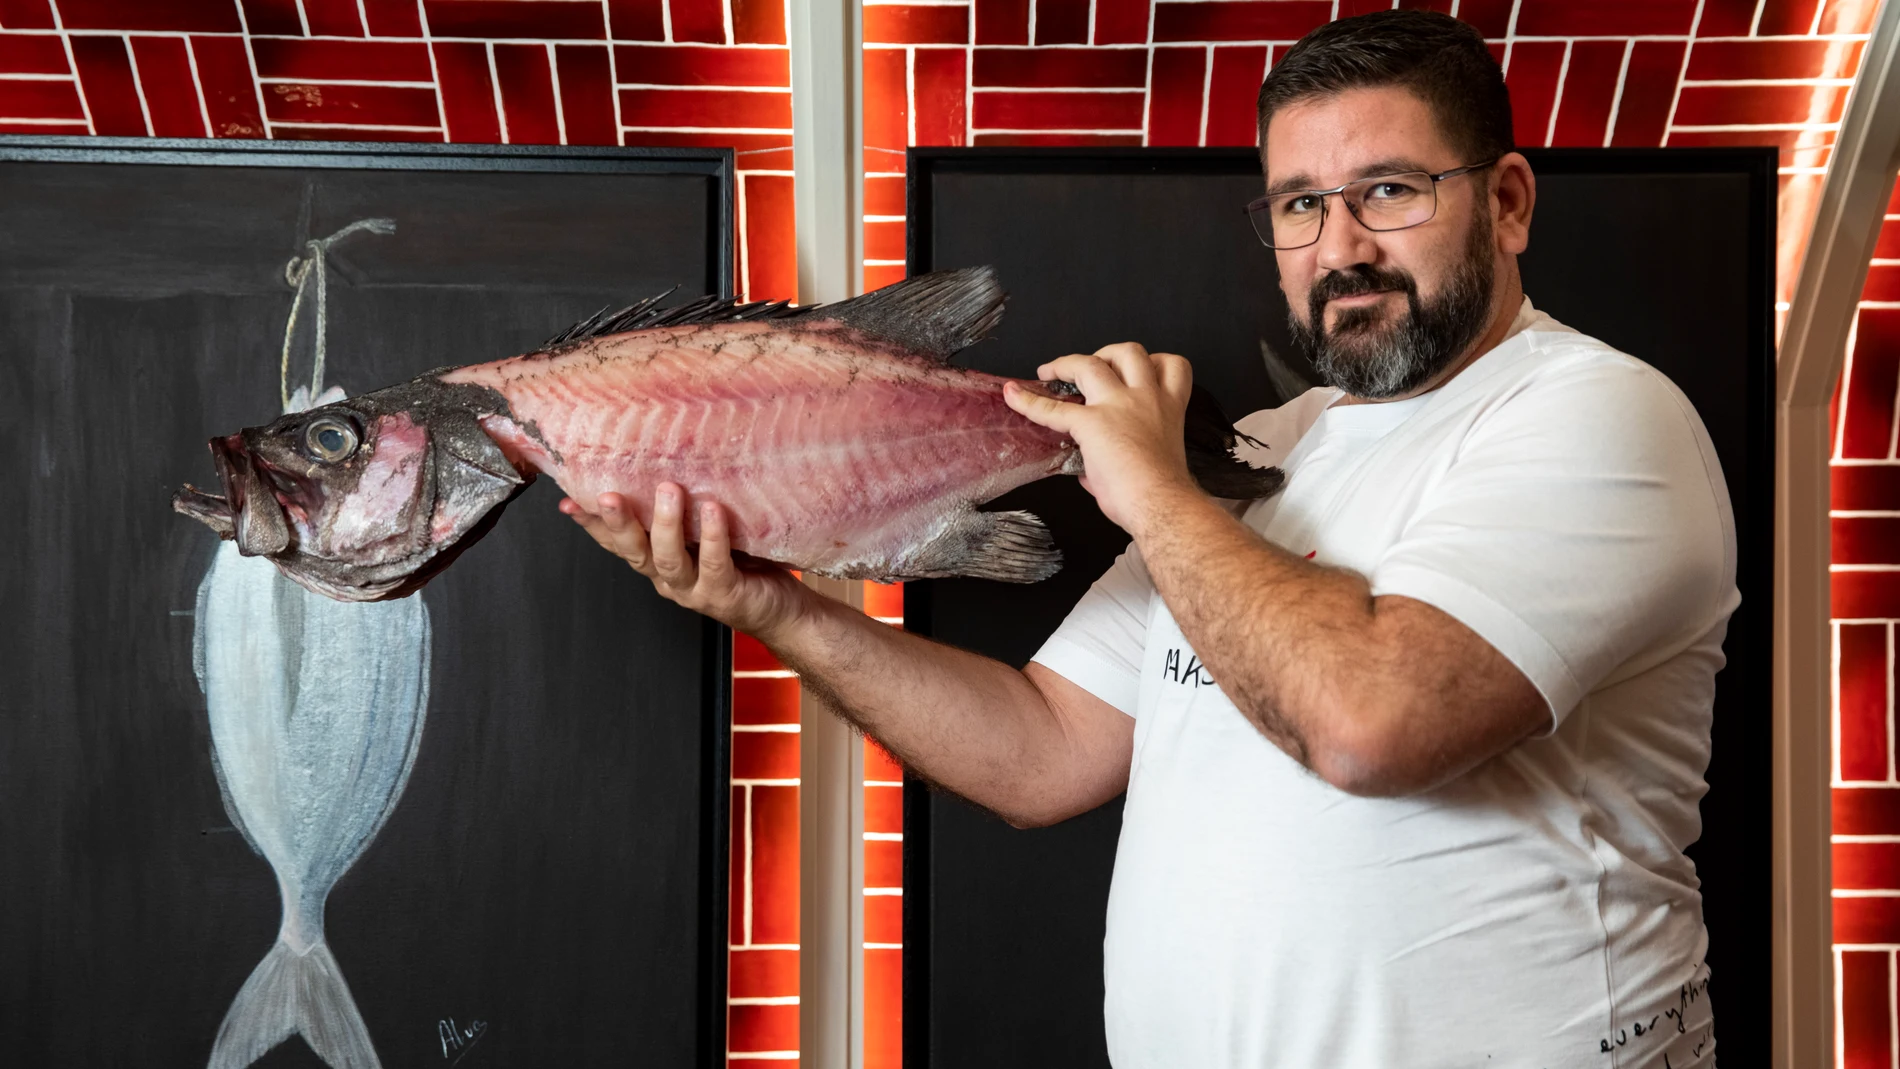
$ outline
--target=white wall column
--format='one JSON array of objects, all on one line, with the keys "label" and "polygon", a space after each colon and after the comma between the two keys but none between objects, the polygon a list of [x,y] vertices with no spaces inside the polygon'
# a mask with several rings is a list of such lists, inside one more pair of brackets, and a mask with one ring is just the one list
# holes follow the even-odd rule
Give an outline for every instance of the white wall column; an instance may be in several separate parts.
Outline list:
[{"label": "white wall column", "polygon": [[[800,724],[800,1058],[809,1069],[858,1069],[863,1063],[863,750],[861,740],[806,692],[802,694]],[[862,233],[861,10],[857,0],[790,0],[788,34],[791,57],[798,301],[805,304],[839,301],[862,291]],[[807,577],[808,583],[828,595],[862,607],[862,584]]]},{"label": "white wall column", "polygon": [[1832,652],[1830,642],[1829,503],[1832,444],[1829,406],[1900,159],[1900,3],[1888,1],[1875,22],[1829,164],[1780,346],[1777,392],[1775,622],[1773,895],[1774,1019],[1772,1064],[1778,1069],[1808,1069],[1835,1063],[1831,901]]}]

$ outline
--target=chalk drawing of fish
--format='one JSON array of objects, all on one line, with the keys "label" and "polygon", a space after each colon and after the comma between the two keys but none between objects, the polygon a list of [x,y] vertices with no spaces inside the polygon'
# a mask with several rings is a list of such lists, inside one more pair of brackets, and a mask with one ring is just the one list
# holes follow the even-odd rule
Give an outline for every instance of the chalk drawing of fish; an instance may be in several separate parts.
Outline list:
[{"label": "chalk drawing of fish", "polygon": [[[251,847],[271,865],[278,882],[283,914],[277,939],[236,994],[214,1039],[208,1069],[243,1069],[295,1034],[334,1069],[380,1069],[381,1063],[336,959],[325,942],[324,913],[328,894],[377,835],[400,798],[417,757],[428,702],[431,643],[430,613],[420,597],[400,602],[351,604],[314,594],[289,580],[268,562],[245,557],[235,543],[222,543],[197,593],[193,666],[207,701],[213,761],[226,810]],[[356,233],[393,233],[393,221],[366,218],[305,246],[305,254],[286,265],[286,280],[297,290],[285,328],[280,388],[287,413],[339,401],[341,388],[324,389],[326,251]],[[309,384],[290,391],[289,369],[299,310],[310,307],[316,360]]]},{"label": "chalk drawing of fish", "polygon": [[216,1035],[208,1069],[242,1069],[295,1033],[334,1069],[380,1069],[379,1058],[324,933],[324,908],[329,892],[375,837],[402,794],[418,751],[429,697],[430,617],[422,598],[354,605],[314,594],[283,577],[269,562],[243,557],[234,543],[222,543],[197,598],[194,661],[207,700],[215,765],[228,814],[253,848],[271,864],[279,883],[283,912],[276,942],[237,993]]}]

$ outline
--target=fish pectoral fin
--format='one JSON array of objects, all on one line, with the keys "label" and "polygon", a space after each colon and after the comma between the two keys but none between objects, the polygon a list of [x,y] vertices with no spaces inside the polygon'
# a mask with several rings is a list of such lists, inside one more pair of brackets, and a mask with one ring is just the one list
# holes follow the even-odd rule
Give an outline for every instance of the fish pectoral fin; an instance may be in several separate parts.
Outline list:
[{"label": "fish pectoral fin", "polygon": [[382,1069],[364,1023],[334,958],[322,941],[300,952],[280,940],[252,972],[229,1008],[217,1034],[207,1069],[245,1069],[290,1035],[301,1035],[310,1049],[334,1069]]},{"label": "fish pectoral fin", "polygon": [[1211,394],[1197,385],[1192,390],[1185,417],[1184,442],[1187,463],[1190,473],[1202,490],[1215,498],[1239,501],[1252,501],[1271,497],[1281,489],[1286,479],[1278,467],[1256,467],[1237,455],[1237,448],[1242,441],[1259,448],[1263,444],[1237,430],[1227,418]]},{"label": "fish pectoral fin", "polygon": [[1027,511],[982,512],[968,511],[956,517],[943,532],[920,549],[903,567],[904,578],[974,577],[1014,583],[1032,583],[1048,578],[1061,569],[1062,557],[1043,521]]}]

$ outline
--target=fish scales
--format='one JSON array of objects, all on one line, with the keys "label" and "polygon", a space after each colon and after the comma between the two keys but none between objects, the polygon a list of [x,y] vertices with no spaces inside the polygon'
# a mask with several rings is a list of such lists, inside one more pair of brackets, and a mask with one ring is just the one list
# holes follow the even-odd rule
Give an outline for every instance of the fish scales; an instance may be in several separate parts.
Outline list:
[{"label": "fish scales", "polygon": [[[887,579],[965,576],[1031,583],[1056,572],[1061,558],[1042,522],[1026,512],[980,512],[977,507],[1018,486],[1054,474],[1082,473],[1075,443],[1016,414],[1004,401],[1005,378],[951,365],[951,355],[986,336],[1001,318],[1004,295],[988,267],[925,274],[840,304],[805,309],[704,298],[667,310],[649,301],[584,321],[531,354],[441,371],[211,441],[225,494],[184,488],[173,504],[310,589],[341,600],[382,600],[411,594],[491,528],[501,509],[533,479],[545,474],[585,508],[609,491],[624,495],[641,523],[651,526],[656,488],[668,481],[725,509],[734,549],[780,564],[840,577]],[[1190,470],[1208,493],[1237,500],[1268,496],[1280,486],[1278,470],[1253,468],[1235,456],[1236,431],[1199,391],[1189,402],[1185,444]],[[1024,388],[1077,401],[1073,387],[1025,381]],[[699,539],[697,512],[687,513],[688,538]]]}]

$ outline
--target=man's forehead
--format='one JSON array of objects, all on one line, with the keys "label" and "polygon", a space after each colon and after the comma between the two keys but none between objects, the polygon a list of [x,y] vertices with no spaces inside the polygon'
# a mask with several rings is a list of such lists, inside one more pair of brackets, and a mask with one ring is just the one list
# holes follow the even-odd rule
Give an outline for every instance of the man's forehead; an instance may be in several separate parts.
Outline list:
[{"label": "man's forehead", "polygon": [[1264,153],[1268,189],[1326,188],[1358,178],[1401,170],[1436,170],[1448,165],[1450,150],[1426,101],[1399,86],[1349,90],[1296,102],[1277,111],[1269,123]]}]

